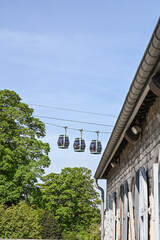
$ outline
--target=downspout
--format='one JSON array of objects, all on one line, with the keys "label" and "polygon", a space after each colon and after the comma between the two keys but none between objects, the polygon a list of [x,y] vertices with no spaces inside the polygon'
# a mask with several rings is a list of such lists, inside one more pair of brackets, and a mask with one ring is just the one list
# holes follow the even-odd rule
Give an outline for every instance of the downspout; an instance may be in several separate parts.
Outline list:
[{"label": "downspout", "polygon": [[95,187],[99,190],[101,191],[101,240],[104,240],[104,192],[103,188],[101,188],[98,184],[98,179],[95,178]]}]

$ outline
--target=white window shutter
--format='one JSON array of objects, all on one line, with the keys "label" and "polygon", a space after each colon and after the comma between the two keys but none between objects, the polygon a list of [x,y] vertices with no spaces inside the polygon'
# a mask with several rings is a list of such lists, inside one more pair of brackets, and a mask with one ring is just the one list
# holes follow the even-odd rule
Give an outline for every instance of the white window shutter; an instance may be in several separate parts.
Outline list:
[{"label": "white window shutter", "polygon": [[142,166],[139,171],[139,221],[140,227],[139,225],[140,235],[140,240],[148,240],[148,195],[147,178],[146,173],[144,168]]},{"label": "white window shutter", "polygon": [[135,240],[135,227],[134,220],[133,207],[132,194],[130,190],[128,193],[129,208],[129,218],[130,226],[129,224],[130,232],[130,236],[132,240]]},{"label": "white window shutter", "polygon": [[119,240],[120,238],[120,189],[118,190],[117,205],[117,217],[116,232],[116,240]]},{"label": "white window shutter", "polygon": [[159,240],[159,188],[158,173],[158,163],[154,163],[156,164],[153,164],[153,179],[154,185],[153,183],[154,189],[154,240]]},{"label": "white window shutter", "polygon": [[123,239],[127,240],[128,238],[128,185],[127,180],[124,184],[124,191],[123,206],[123,238],[121,239],[125,240]]},{"label": "white window shutter", "polygon": [[160,150],[159,152],[158,163],[154,163],[153,166],[153,178],[154,194],[154,240],[160,240]]},{"label": "white window shutter", "polygon": [[123,206],[124,192],[124,187],[122,184],[120,187],[120,238],[118,239],[123,240]]},{"label": "white window shutter", "polygon": [[116,216],[116,194],[114,191],[113,196],[113,210],[112,208],[113,214],[112,226],[113,230],[113,235],[112,239],[115,240],[116,240],[116,218],[115,220]]},{"label": "white window shutter", "polygon": [[139,171],[140,170],[136,171],[135,178],[135,196],[134,194],[135,198],[134,201],[135,211],[135,215],[134,213],[135,217],[135,234],[136,240],[139,240]]}]

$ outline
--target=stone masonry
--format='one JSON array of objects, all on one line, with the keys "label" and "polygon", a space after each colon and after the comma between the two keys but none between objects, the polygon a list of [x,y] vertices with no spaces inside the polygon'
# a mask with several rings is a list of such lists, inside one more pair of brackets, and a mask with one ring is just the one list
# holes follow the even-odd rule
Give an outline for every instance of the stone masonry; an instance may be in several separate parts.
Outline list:
[{"label": "stone masonry", "polygon": [[[149,223],[150,239],[152,239],[153,225],[154,218],[153,215],[153,202],[152,175],[152,171],[153,163],[157,162],[158,158],[158,155],[160,147],[160,98],[156,98],[155,102],[153,104],[150,108],[145,120],[143,123],[141,135],[140,139],[133,145],[128,143],[124,150],[122,152],[120,156],[120,164],[116,167],[112,168],[107,178],[107,195],[106,208],[108,212],[108,196],[113,194],[113,192],[116,192],[116,196],[118,196],[118,192],[122,183],[123,185],[125,181],[128,181],[128,186],[130,191],[131,186],[131,182],[136,172],[139,168],[143,166],[147,172],[148,186],[149,202],[149,206],[151,210],[150,212]],[[134,196],[131,197],[134,198]]]}]

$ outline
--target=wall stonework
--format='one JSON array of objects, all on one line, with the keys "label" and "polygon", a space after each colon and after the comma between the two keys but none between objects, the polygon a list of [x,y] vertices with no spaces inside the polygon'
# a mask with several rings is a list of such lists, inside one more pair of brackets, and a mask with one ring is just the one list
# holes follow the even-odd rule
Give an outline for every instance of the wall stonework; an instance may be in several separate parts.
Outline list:
[{"label": "wall stonework", "polygon": [[[148,182],[149,204],[151,210],[153,210],[152,177],[152,171],[153,163],[157,162],[158,156],[158,152],[160,148],[160,98],[156,98],[155,102],[153,104],[150,108],[149,112],[148,112],[145,120],[143,123],[141,137],[134,145],[129,143],[127,145],[120,155],[120,165],[111,169],[107,178],[107,197],[106,204],[108,210],[108,196],[113,194],[113,192],[116,192],[116,196],[118,196],[118,192],[121,184],[123,184],[127,179],[129,188],[130,190],[131,185],[132,177],[135,176],[135,171],[137,171],[140,167],[144,167],[147,173]],[[151,213],[150,218],[150,232],[152,227],[151,221],[155,221],[154,220]]]}]

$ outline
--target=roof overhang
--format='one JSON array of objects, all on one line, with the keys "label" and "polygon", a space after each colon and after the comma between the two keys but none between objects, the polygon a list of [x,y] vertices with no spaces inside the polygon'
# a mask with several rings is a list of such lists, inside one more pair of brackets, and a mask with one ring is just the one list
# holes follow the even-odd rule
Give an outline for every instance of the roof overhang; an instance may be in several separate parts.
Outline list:
[{"label": "roof overhang", "polygon": [[145,52],[138,68],[129,90],[122,108],[115,125],[107,145],[105,149],[99,164],[96,171],[95,176],[94,174],[95,179],[103,179],[105,178],[104,174],[117,151],[124,138],[125,133],[130,126],[142,104],[150,89],[149,84],[150,79],[156,72],[160,71],[160,66],[159,62],[160,58],[160,19],[159,19]]}]

